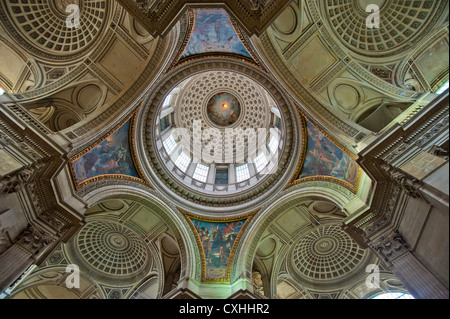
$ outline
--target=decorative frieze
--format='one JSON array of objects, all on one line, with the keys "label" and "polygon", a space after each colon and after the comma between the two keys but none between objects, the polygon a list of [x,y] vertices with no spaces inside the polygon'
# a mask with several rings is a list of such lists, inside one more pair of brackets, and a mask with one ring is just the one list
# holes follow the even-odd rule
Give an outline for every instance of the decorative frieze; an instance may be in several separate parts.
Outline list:
[{"label": "decorative frieze", "polygon": [[388,174],[395,184],[402,188],[408,195],[414,198],[420,198],[421,194],[419,190],[423,185],[423,182],[415,178],[408,175],[402,171],[386,163],[380,165],[381,168]]},{"label": "decorative frieze", "polygon": [[0,178],[0,193],[5,193],[10,194],[18,192],[23,186],[29,182],[33,174],[33,170],[29,168],[24,168],[20,170],[11,174],[9,174]]}]

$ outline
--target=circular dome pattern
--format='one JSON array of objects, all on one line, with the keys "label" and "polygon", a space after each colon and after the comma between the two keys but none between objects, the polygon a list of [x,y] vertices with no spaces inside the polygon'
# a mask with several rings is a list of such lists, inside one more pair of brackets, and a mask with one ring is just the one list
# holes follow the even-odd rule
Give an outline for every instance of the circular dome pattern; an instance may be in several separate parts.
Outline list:
[{"label": "circular dome pattern", "polygon": [[[263,205],[271,196],[285,187],[297,167],[297,160],[303,143],[300,118],[296,116],[296,110],[294,105],[277,81],[258,68],[246,62],[226,57],[209,57],[193,61],[175,68],[163,81],[150,92],[138,114],[136,128],[139,133],[136,142],[140,145],[137,157],[148,165],[142,166],[142,172],[153,184],[157,190],[169,198],[180,208],[187,211],[193,211],[202,216],[237,216],[254,210],[255,205]],[[207,117],[206,106],[211,97],[220,92],[230,93],[239,100],[242,114],[232,129],[215,127]],[[241,149],[245,149],[247,145],[249,151],[240,156]]]},{"label": "circular dome pattern", "polygon": [[94,221],[87,224],[80,232],[77,237],[77,248],[83,259],[87,263],[89,267],[106,274],[119,276],[130,275],[135,275],[144,269],[148,262],[149,256],[148,250],[144,241],[132,230],[122,225],[110,222]]},{"label": "circular dome pattern", "polygon": [[55,0],[53,1],[56,7],[60,12],[61,14],[69,16],[70,12],[68,13],[66,12],[66,8],[71,4],[79,6],[80,2],[79,0]]},{"label": "circular dome pattern", "polygon": [[232,126],[237,121],[240,116],[241,112],[241,107],[239,102],[237,98],[231,94],[225,92],[221,92],[214,95],[209,101],[207,105],[207,113],[208,117],[213,123],[222,127]]},{"label": "circular dome pattern", "polygon": [[[110,1],[102,0],[49,0],[43,1],[19,0],[11,0],[9,5],[3,4],[13,28],[17,31],[14,35],[16,38],[23,34],[27,39],[22,39],[34,49],[35,53],[44,52],[51,55],[66,56],[72,56],[87,48],[100,34],[103,27],[107,21],[107,12]],[[75,27],[71,28],[66,22],[76,23],[72,17],[76,13],[73,11],[66,12],[66,7],[71,4],[79,6],[79,21],[80,27]]]},{"label": "circular dome pattern", "polygon": [[[442,10],[442,1],[434,1],[430,0],[422,1],[394,0],[388,2],[379,0],[375,1],[351,0],[331,0],[325,2],[325,12],[336,35],[341,38],[344,44],[354,51],[359,53],[371,55],[390,54],[401,52],[420,40],[422,32],[438,11]],[[371,29],[366,26],[366,21],[371,13],[365,10],[368,4],[377,4],[380,9],[380,28],[373,28]]]},{"label": "circular dome pattern", "polygon": [[[241,74],[227,71],[213,71],[206,72],[194,77],[183,87],[181,95],[177,100],[176,111],[176,127],[185,128],[189,130],[192,136],[194,136],[194,130],[203,132],[213,127],[225,130],[226,128],[219,125],[213,126],[207,112],[208,104],[213,97],[221,93],[226,92],[238,100],[240,115],[237,120],[232,124],[233,128],[249,129],[249,131],[255,132],[260,128],[268,128],[270,119],[268,102],[262,87],[255,82],[250,78]],[[247,151],[247,147],[243,138],[237,138],[236,142],[233,146],[233,155],[242,154]],[[210,141],[206,139],[202,140],[202,148],[205,149],[212,139],[212,135]],[[222,144],[225,148],[227,135],[222,133]],[[255,137],[250,134],[249,138]]]},{"label": "circular dome pattern", "polygon": [[348,234],[343,231],[339,225],[331,224],[317,228],[301,237],[292,250],[292,259],[295,273],[305,279],[317,281],[332,280],[339,279],[345,276],[354,269],[361,263],[365,256],[366,252],[355,243]]}]

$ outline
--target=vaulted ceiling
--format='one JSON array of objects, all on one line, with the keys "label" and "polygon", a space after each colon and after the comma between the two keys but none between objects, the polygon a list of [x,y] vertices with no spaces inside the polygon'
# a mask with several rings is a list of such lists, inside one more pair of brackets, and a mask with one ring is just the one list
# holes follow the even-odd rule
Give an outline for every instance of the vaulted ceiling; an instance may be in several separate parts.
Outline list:
[{"label": "vaulted ceiling", "polygon": [[[404,287],[367,247],[361,247],[342,228],[343,220],[369,207],[374,184],[358,165],[358,152],[377,138],[379,134],[410,117],[436,97],[436,93],[448,80],[448,1],[375,1],[380,8],[381,28],[366,30],[367,1],[323,1],[303,0],[281,1],[196,1],[100,0],[70,1],[50,0],[37,3],[31,0],[0,3],[0,85],[14,104],[19,102],[40,125],[63,165],[52,173],[53,200],[79,218],[83,224],[78,233],[58,243],[37,268],[21,283],[15,298],[173,298],[180,287],[189,289],[194,297],[228,297],[242,288],[241,278],[249,281],[258,297],[276,298],[366,298],[386,291],[405,291]],[[197,128],[225,133],[226,128],[263,129],[280,134],[276,153],[266,141],[266,151],[279,155],[276,168],[268,175],[261,174],[261,166],[235,161],[196,163],[191,152],[182,163],[181,134],[174,136],[176,128],[195,132],[195,120],[204,122]],[[65,288],[66,265],[78,264],[82,274],[82,287],[70,291]],[[374,290],[365,285],[366,267],[372,263],[381,267],[382,287]],[[80,9],[80,28],[67,28],[67,4],[76,4]],[[250,154],[248,134],[230,153]],[[227,134],[216,140],[202,139],[196,146],[222,143],[221,151],[226,152]],[[9,152],[1,155],[11,165],[4,169],[6,175],[18,163]],[[230,122],[225,110],[234,103],[240,113]],[[252,166],[240,181],[236,167]],[[27,212],[10,229],[26,225]],[[10,193],[9,201],[18,200]],[[219,290],[213,283],[223,284]],[[226,93],[227,101],[219,100]]]}]

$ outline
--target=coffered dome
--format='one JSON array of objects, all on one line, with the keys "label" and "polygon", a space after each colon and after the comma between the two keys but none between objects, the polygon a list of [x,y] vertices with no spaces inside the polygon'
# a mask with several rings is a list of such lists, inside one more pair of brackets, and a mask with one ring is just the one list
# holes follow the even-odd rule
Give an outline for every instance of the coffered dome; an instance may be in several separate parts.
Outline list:
[{"label": "coffered dome", "polygon": [[187,205],[186,199],[199,205],[199,209],[214,207],[223,214],[227,211],[237,212],[236,205],[243,207],[268,191],[267,185],[278,185],[290,179],[282,177],[293,173],[295,166],[291,141],[293,137],[291,133],[293,127],[299,127],[295,117],[291,116],[292,109],[272,85],[263,85],[247,74],[230,70],[209,68],[185,79],[162,94],[153,121],[149,116],[147,123],[146,148],[149,153],[144,155],[151,159],[152,174],[156,174],[155,182],[171,194],[175,193],[182,198],[180,205]]},{"label": "coffered dome", "polygon": [[[0,298],[163,299],[357,299],[410,290],[416,298],[448,298],[448,206],[444,173],[448,171],[448,0],[221,0],[9,0],[0,4]],[[379,7],[381,24],[373,28],[367,23]],[[168,307],[166,315],[183,313],[183,308]]]},{"label": "coffered dome", "polygon": [[[4,19],[3,22],[9,24],[8,31],[27,48],[33,53],[42,56],[52,57],[56,56],[60,59],[64,59],[73,58],[93,44],[100,35],[103,28],[108,23],[108,12],[111,2],[103,0],[69,1],[64,0],[24,1],[12,0],[10,6],[3,3],[0,6],[0,11],[6,14],[8,20]],[[76,19],[76,13],[79,17],[79,20]]]},{"label": "coffered dome", "polygon": [[312,284],[328,283],[332,282],[334,283],[341,282],[347,278],[359,268],[363,267],[367,264],[369,253],[361,248],[346,232],[344,232],[339,224],[329,224],[318,227],[307,233],[301,236],[291,251],[291,263],[292,273],[299,277],[300,281]]},{"label": "coffered dome", "polygon": [[[178,96],[170,95],[169,105],[174,105],[175,119],[175,127],[188,129],[193,137],[195,129],[202,133],[211,128],[220,129],[222,134],[217,137],[221,140],[223,157],[226,152],[227,142],[230,138],[231,131],[227,135],[226,128],[248,131],[251,137],[256,137],[258,129],[270,130],[271,126],[274,130],[278,121],[278,132],[282,130],[280,114],[273,100],[265,90],[251,78],[237,73],[222,71],[212,71],[203,73],[190,79],[181,87],[175,90],[179,92]],[[248,139],[246,144],[243,136],[238,136],[236,143],[232,145],[234,156],[238,152],[242,157],[248,150]],[[202,149],[205,149],[210,141],[202,138]],[[270,110],[273,106],[275,113]],[[255,154],[247,154],[251,156]]]},{"label": "coffered dome", "polygon": [[[333,0],[329,1],[324,1],[325,5],[325,16],[329,17],[329,22],[336,36],[339,37],[346,46],[353,51],[365,55],[392,55],[405,51],[423,38],[429,25],[436,22],[434,17],[442,12],[445,8],[445,1],[414,1],[396,0],[390,1],[378,0],[374,1],[358,0]],[[365,23],[372,11],[365,12],[369,5],[377,5],[380,10],[380,21],[379,28],[368,28]]]},{"label": "coffered dome", "polygon": [[111,275],[117,278],[126,278],[132,276],[139,276],[145,273],[150,265],[151,257],[145,243],[136,232],[125,226],[117,223],[106,221],[92,221],[85,226],[80,232],[70,247],[74,254],[79,260],[80,266],[84,267],[90,271],[95,273],[99,276]]}]

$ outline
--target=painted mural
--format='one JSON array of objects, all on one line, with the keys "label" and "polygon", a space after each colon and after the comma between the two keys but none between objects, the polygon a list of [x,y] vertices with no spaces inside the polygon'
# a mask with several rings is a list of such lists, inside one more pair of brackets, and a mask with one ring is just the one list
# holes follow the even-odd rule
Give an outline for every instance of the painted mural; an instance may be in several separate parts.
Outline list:
[{"label": "painted mural", "polygon": [[129,120],[121,127],[116,131],[107,137],[99,144],[94,147],[88,152],[72,162],[74,172],[78,183],[82,183],[91,178],[106,175],[125,175],[137,178],[140,178],[133,161],[131,151],[129,139],[130,124],[132,120]]},{"label": "painted mural", "polygon": [[307,140],[307,150],[303,166],[299,176],[300,179],[309,177],[320,176],[328,176],[339,179],[349,183],[354,186],[357,186],[359,179],[359,174],[360,168],[354,159],[337,146],[313,125],[310,122],[306,121],[308,135]]},{"label": "painted mural", "polygon": [[239,102],[236,97],[228,93],[222,92],[213,96],[210,100],[207,105],[207,113],[210,120],[214,123],[220,126],[228,126],[234,124],[238,119],[241,113],[241,107]]},{"label": "painted mural", "polygon": [[200,242],[204,252],[205,262],[205,277],[206,281],[211,281],[218,282],[226,280],[228,276],[227,270],[233,256],[233,246],[247,220],[247,219],[229,222],[218,222],[202,221],[194,218],[190,218],[197,233],[199,242]]},{"label": "painted mural", "polygon": [[232,53],[251,58],[251,56],[248,52],[235,31],[228,15],[224,9],[195,9],[195,25],[190,39],[186,48],[181,57],[183,59],[195,55],[204,53],[221,52]]}]

